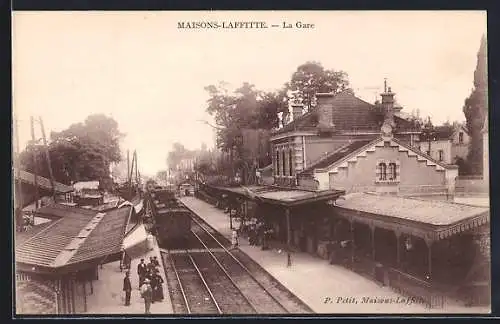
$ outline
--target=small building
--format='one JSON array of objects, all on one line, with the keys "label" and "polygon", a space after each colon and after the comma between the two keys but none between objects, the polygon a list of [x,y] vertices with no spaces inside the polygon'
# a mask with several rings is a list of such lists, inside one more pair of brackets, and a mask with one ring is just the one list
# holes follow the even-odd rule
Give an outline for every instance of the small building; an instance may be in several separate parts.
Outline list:
[{"label": "small building", "polygon": [[427,139],[422,138],[420,145],[420,150],[434,159],[445,164],[454,164],[458,158],[465,159],[468,153],[468,146],[470,141],[470,137],[466,128],[464,125],[456,125],[454,126],[440,126],[434,127],[432,136]]},{"label": "small building", "polygon": [[83,181],[81,182],[77,182],[73,184],[75,191],[75,202],[80,206],[97,206],[104,203],[104,196],[100,190],[100,181]]},{"label": "small building", "polygon": [[[38,198],[40,199],[45,196],[52,196],[52,185],[50,180],[44,177],[36,176],[36,181],[38,188],[35,187],[35,174],[23,170],[13,169],[15,184],[15,194],[20,195],[15,198],[16,204],[22,208],[27,206],[35,201],[36,194],[38,189]],[[54,189],[56,196],[56,202],[72,202],[73,198],[74,188],[56,181],[54,181]]]},{"label": "small building", "polygon": [[86,312],[87,299],[93,294],[93,281],[99,278],[99,265],[121,259],[123,255],[122,245],[127,225],[133,210],[131,206],[110,209],[102,212],[57,204],[37,209],[37,215],[53,221],[34,226],[26,232],[16,233],[15,237],[16,305],[16,314],[77,314]]}]

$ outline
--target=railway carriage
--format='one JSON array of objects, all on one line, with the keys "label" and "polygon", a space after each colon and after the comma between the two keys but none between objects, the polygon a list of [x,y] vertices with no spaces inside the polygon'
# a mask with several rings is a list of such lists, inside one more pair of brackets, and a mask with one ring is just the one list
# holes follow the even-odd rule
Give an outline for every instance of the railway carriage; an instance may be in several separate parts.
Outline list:
[{"label": "railway carriage", "polygon": [[153,212],[155,220],[156,233],[160,244],[163,245],[175,244],[183,241],[187,239],[191,230],[191,222],[190,211],[179,202],[175,196],[175,192],[171,190],[162,189],[151,192],[150,198],[152,201]]}]

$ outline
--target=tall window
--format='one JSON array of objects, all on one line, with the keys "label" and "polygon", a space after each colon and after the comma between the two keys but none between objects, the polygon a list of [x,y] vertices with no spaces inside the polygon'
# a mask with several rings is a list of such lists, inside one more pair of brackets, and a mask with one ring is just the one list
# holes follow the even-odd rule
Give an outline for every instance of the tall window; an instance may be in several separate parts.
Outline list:
[{"label": "tall window", "polygon": [[294,150],[290,149],[289,154],[289,176],[293,176],[293,151]]},{"label": "tall window", "polygon": [[280,157],[279,150],[277,150],[276,153],[276,175],[279,176],[280,174]]},{"label": "tall window", "polygon": [[387,180],[387,168],[386,164],[382,162],[383,163],[379,163],[379,180],[383,181]]},{"label": "tall window", "polygon": [[439,161],[443,161],[444,159],[444,152],[443,150],[439,150],[438,153]]},{"label": "tall window", "polygon": [[396,180],[396,163],[390,162],[392,163],[389,163],[388,171],[388,175],[389,179],[387,180]]},{"label": "tall window", "polygon": [[286,174],[286,155],[285,150],[283,150],[282,155],[282,175],[285,176]]},{"label": "tall window", "polygon": [[460,132],[459,135],[459,143],[462,144],[464,140],[464,136],[463,132]]}]

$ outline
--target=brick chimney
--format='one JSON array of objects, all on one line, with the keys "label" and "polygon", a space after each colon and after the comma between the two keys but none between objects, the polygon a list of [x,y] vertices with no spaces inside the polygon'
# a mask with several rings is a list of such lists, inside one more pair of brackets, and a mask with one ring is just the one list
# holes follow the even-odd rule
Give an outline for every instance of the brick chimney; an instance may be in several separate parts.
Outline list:
[{"label": "brick chimney", "polygon": [[333,104],[332,100],[336,94],[333,93],[316,93],[317,104],[318,124],[318,128],[323,131],[328,130],[334,130],[333,117]]},{"label": "brick chimney", "polygon": [[388,81],[384,80],[384,93],[381,94],[382,100],[381,104],[384,110],[385,117],[384,124],[386,123],[390,125],[391,127],[395,127],[394,116],[394,105],[395,101],[394,99],[395,93],[392,92],[390,87],[387,87],[387,82]]},{"label": "brick chimney", "polygon": [[295,120],[299,118],[302,115],[303,111],[303,105],[301,104],[292,104],[292,112],[293,120]]}]

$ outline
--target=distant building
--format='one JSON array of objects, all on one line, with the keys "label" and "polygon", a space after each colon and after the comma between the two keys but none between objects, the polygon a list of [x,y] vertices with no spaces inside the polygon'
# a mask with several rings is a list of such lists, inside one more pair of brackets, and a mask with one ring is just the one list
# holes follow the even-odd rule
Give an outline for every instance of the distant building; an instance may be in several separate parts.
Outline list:
[{"label": "distant building", "polygon": [[430,140],[422,140],[420,143],[420,150],[436,160],[448,164],[455,164],[457,158],[466,159],[468,152],[468,147],[470,139],[469,133],[464,125],[455,125],[454,127],[444,126],[438,126],[434,128],[434,133]]},{"label": "distant building", "polygon": [[[36,201],[35,174],[21,170],[15,169],[13,170],[15,181],[15,193],[20,196],[15,196],[16,204],[22,208],[27,206]],[[56,202],[71,202],[73,198],[74,188],[63,184],[54,180],[56,198]],[[52,188],[51,181],[45,177],[37,176],[36,180],[38,188],[38,198],[40,199],[45,196],[52,196]]]},{"label": "distant building", "polygon": [[179,163],[177,166],[177,170],[179,171],[188,172],[193,172],[194,170],[195,162],[195,158],[193,157],[191,158],[183,158]]}]

